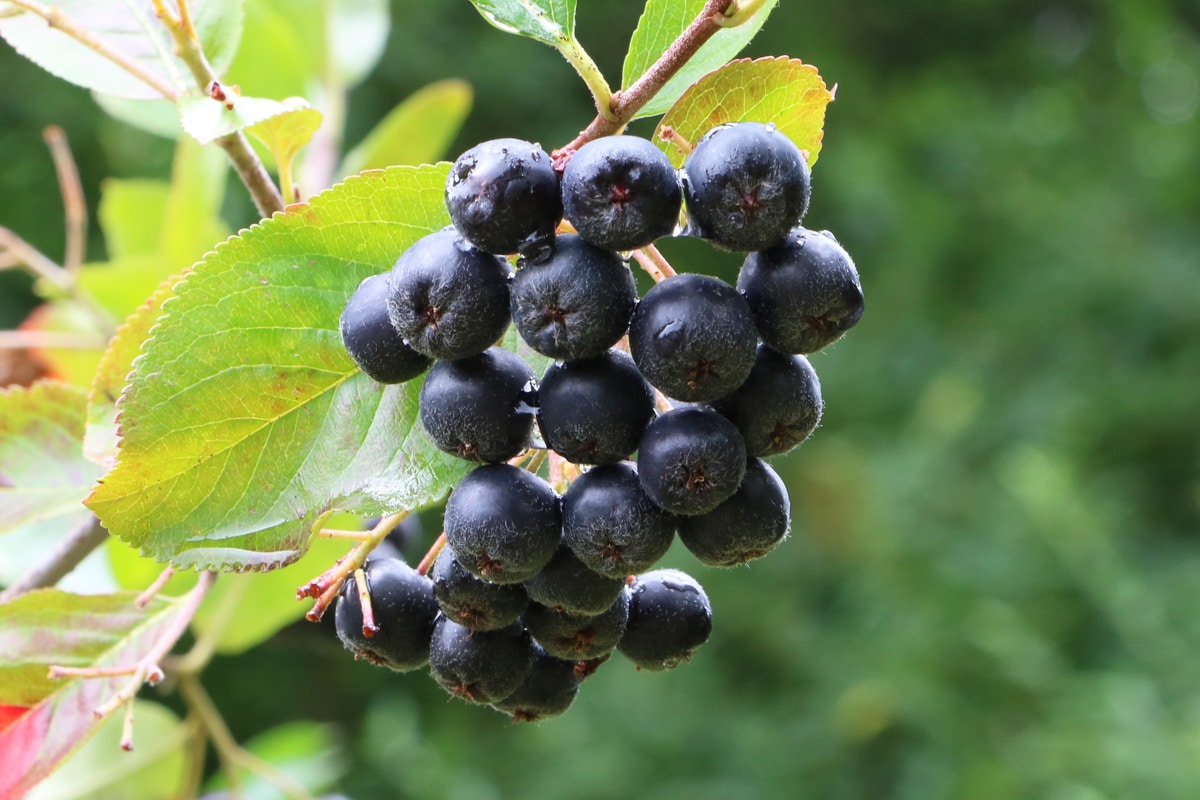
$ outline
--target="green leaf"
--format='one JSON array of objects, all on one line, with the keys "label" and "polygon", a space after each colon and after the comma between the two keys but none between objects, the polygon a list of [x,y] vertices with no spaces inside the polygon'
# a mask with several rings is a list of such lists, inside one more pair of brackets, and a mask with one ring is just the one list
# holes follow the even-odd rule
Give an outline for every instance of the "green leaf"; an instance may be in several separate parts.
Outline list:
[{"label": "green leaf", "polygon": [[472,0],[473,5],[489,23],[503,31],[528,37],[556,47],[574,39],[575,0]]},{"label": "green leaf", "polygon": [[[308,721],[288,723],[272,728],[248,741],[245,746],[247,750],[276,767],[312,795],[317,795],[327,791],[347,770],[336,732],[332,726]],[[250,770],[243,770],[240,775],[241,793],[243,800],[273,800],[279,796],[278,788]],[[205,790],[217,796],[229,787],[226,775],[218,774],[208,784]]]},{"label": "green leaf", "polygon": [[[43,4],[61,13],[112,49],[131,59],[144,69],[181,92],[194,85],[190,72],[174,54],[174,45],[170,32],[156,17],[151,0],[43,0]],[[0,11],[18,11],[10,16],[0,16],[0,34],[20,53],[62,79],[97,92],[134,99],[159,99],[162,95],[138,78],[32,13],[21,11],[8,3],[0,2]],[[243,14],[241,0],[190,0],[192,19],[208,59],[219,74],[229,63],[240,40]]]},{"label": "green leaf", "polygon": [[178,612],[180,601],[156,598],[144,610],[135,606],[136,593],[129,592],[107,595],[75,595],[52,589],[32,591],[0,606],[0,705],[30,706],[30,710],[0,732],[0,753],[4,758],[4,769],[0,770],[0,797],[20,797],[86,741],[101,725],[91,712],[114,696],[129,679],[127,675],[78,679],[49,679],[49,666],[109,668],[132,666],[157,640]]},{"label": "green leaf", "polygon": [[186,778],[188,764],[184,746],[190,732],[170,710],[156,702],[134,701],[136,747],[130,752],[123,752],[120,747],[122,732],[122,715],[116,714],[108,718],[84,746],[27,795],[23,800],[88,800],[95,797],[110,800],[144,800],[148,798],[177,796]]},{"label": "green leaf", "polygon": [[166,182],[144,179],[116,179],[108,178],[101,183],[101,193],[97,216],[110,259],[114,260],[147,255],[157,255],[169,189]]},{"label": "green leaf", "polygon": [[42,520],[76,511],[102,471],[82,456],[82,445],[87,394],[75,386],[54,382],[43,382],[32,386],[0,390],[0,533]]},{"label": "green leaf", "polygon": [[416,421],[419,381],[385,388],[360,374],[341,346],[337,320],[346,301],[363,278],[389,269],[398,255],[416,239],[449,223],[442,197],[449,164],[363,173],[220,244],[178,284],[136,366],[119,406],[122,438],[117,463],[87,501],[109,530],[155,558],[190,567],[269,569],[295,560],[307,549],[313,525],[328,510],[345,509],[369,514],[427,505],[442,497],[467,470],[465,463],[437,451]]},{"label": "green leaf", "polygon": [[326,55],[327,70],[336,76],[343,87],[353,87],[366,78],[383,54],[390,28],[390,12],[387,0],[333,0],[326,4],[327,11],[325,41],[327,46]]},{"label": "green leaf", "polygon": [[[632,36],[623,66],[622,87],[627,89],[650,68],[705,7],[707,0],[649,0]],[[740,25],[718,31],[699,50],[637,114],[636,119],[663,114],[683,93],[688,87],[703,75],[719,67],[735,56],[753,39],[777,4],[777,0],[769,0],[749,19]]]},{"label": "green leaf", "polygon": [[660,133],[668,126],[693,145],[709,129],[724,123],[750,121],[773,124],[807,154],[810,165],[816,161],[822,143],[825,108],[834,98],[815,68],[796,59],[781,57],[734,61],[707,75],[691,87],[667,113],[657,127],[654,139],[678,168],[686,155],[677,147],[661,139]]},{"label": "green leaf", "polygon": [[322,64],[317,54],[321,53],[319,24],[322,18],[317,0],[257,0],[246,7],[244,42],[225,74],[226,83],[239,85],[247,96],[270,97],[307,96],[318,83]]},{"label": "green leaf", "polygon": [[220,137],[254,126],[271,118],[300,109],[308,108],[309,104],[301,97],[289,97],[282,101],[256,97],[238,96],[231,87],[226,87],[228,100],[223,102],[207,96],[192,95],[181,99],[179,105],[182,128],[201,144],[207,144]]},{"label": "green leaf", "polygon": [[473,97],[471,86],[464,81],[452,79],[433,83],[419,89],[394,108],[343,160],[338,174],[345,176],[364,170],[403,164],[415,165],[431,163],[445,156],[445,152],[459,131],[471,108]]},{"label": "green leaf", "polygon": [[300,98],[291,98],[283,104],[292,106],[285,111],[249,127],[246,131],[268,147],[277,165],[290,164],[298,152],[309,143],[323,121],[321,112],[311,107]]}]

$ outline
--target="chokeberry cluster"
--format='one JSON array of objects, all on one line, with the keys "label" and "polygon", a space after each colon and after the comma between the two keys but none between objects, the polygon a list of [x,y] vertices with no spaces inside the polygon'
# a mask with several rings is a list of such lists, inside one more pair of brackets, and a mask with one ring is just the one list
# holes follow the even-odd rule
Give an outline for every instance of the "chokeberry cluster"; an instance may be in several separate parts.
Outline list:
[{"label": "chokeberry cluster", "polygon": [[[701,137],[678,170],[652,142],[624,134],[593,140],[557,163],[536,144],[508,138],[484,142],[462,154],[450,170],[445,193],[451,226],[422,238],[400,255],[390,273],[363,281],[340,317],[344,346],[363,372],[380,383],[401,383],[426,373],[418,401],[421,424],[436,447],[477,464],[448,497],[441,549],[423,574],[393,557],[373,558],[355,581],[346,581],[336,612],[338,636],[358,657],[401,671],[425,666],[450,695],[492,706],[522,721],[566,711],[584,678],[615,651],[646,670],[664,670],[687,660],[711,635],[712,607],[699,582],[680,571],[656,567],[676,538],[703,564],[725,568],[743,564],[776,549],[790,530],[790,503],[784,483],[765,460],[797,448],[819,424],[823,411],[822,388],[807,356],[833,342],[860,320],[864,297],[853,261],[831,234],[802,227],[812,188],[807,156],[773,125],[746,122],[719,126]],[[629,263],[630,250],[646,255],[658,239],[679,234],[701,237],[723,250],[746,252],[735,287],[705,274],[668,274],[639,299]],[[552,360],[540,377],[520,356],[497,345],[511,322],[528,348]]]}]

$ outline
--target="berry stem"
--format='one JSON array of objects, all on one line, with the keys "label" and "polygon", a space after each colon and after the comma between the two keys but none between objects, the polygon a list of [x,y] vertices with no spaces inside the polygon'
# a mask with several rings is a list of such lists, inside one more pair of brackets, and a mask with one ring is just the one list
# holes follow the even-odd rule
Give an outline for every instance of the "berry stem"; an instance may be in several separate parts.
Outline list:
[{"label": "berry stem", "polygon": [[416,572],[421,575],[426,575],[439,555],[446,545],[447,539],[444,530],[437,538],[423,557],[416,568]]},{"label": "berry stem", "polygon": [[642,268],[656,283],[660,283],[670,277],[674,277],[677,273],[657,248],[653,244],[631,251],[634,258]]},{"label": "berry stem", "polygon": [[556,47],[559,52],[577,72],[586,84],[593,97],[598,114],[605,118],[615,120],[612,109],[613,92],[592,58],[577,40],[570,38],[560,42]]},{"label": "berry stem", "polygon": [[63,266],[69,274],[76,275],[84,260],[88,220],[86,204],[77,166],[69,146],[65,132],[58,125],[49,125],[43,131],[43,137],[49,149],[55,166],[64,207],[66,245]]},{"label": "berry stem", "polygon": [[320,620],[337,595],[345,581],[358,569],[364,565],[368,556],[382,540],[402,521],[412,512],[404,510],[382,518],[351,551],[318,577],[297,588],[297,599],[314,598],[316,602],[306,615],[306,619],[315,622]]},{"label": "berry stem", "polygon": [[140,608],[145,608],[160,591],[175,573],[175,567],[169,566],[163,569],[147,589],[142,592],[135,600],[135,605]]},{"label": "berry stem", "polygon": [[[709,0],[699,14],[651,67],[628,88],[612,94],[609,115],[601,113],[572,141],[553,153],[557,168],[564,166],[571,154],[588,141],[620,132],[633,118],[697,52],[712,36],[730,24],[727,12],[735,7],[735,0]],[[762,0],[746,0],[751,3]]]},{"label": "berry stem", "polygon": [[684,157],[691,153],[694,145],[681,134],[673,126],[663,126],[658,134],[659,138],[674,145]]},{"label": "berry stem", "polygon": [[365,638],[372,638],[378,631],[380,626],[375,622],[369,587],[364,570],[360,568],[354,571],[354,579],[357,587],[362,613],[362,633]]}]

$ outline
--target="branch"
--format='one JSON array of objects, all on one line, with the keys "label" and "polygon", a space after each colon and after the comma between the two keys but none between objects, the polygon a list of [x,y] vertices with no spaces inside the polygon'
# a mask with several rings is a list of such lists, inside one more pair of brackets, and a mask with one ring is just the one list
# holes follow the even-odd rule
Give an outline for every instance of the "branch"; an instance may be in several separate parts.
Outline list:
[{"label": "branch", "polygon": [[72,275],[77,273],[83,262],[85,255],[87,224],[87,209],[78,171],[63,129],[55,124],[44,128],[43,136],[50,150],[57,174],[64,205],[66,234],[66,250],[64,258],[64,268]]},{"label": "branch", "polygon": [[297,589],[297,599],[315,598],[316,602],[306,615],[307,619],[314,622],[320,621],[324,613],[336,598],[344,582],[358,569],[364,565],[368,556],[375,548],[397,525],[412,512],[405,510],[382,518],[350,552],[322,574]]},{"label": "branch", "polygon": [[71,531],[45,559],[2,592],[0,592],[0,602],[5,602],[31,590],[52,586],[68,574],[88,555],[107,540],[108,532],[94,515],[89,515],[89,519]]},{"label": "branch", "polygon": [[744,20],[742,5],[750,5],[755,11],[762,1],[738,4],[737,0],[709,0],[701,12],[648,70],[628,88],[612,95],[609,114],[598,113],[591,123],[572,141],[553,153],[556,165],[561,167],[574,151],[591,140],[620,132],[633,118],[697,52],[711,37],[724,28]]}]

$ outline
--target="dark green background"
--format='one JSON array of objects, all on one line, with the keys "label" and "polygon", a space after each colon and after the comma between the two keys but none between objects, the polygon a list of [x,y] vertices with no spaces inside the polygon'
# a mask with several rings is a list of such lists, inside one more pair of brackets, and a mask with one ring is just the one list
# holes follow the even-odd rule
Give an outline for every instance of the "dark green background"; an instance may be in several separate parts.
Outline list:
[{"label": "dark green background", "polygon": [[[828,405],[823,426],[800,451],[774,462],[792,489],[793,537],[770,558],[727,573],[705,568],[681,550],[667,559],[701,579],[715,606],[714,636],[691,663],[666,674],[646,674],[617,659],[590,679],[566,717],[517,728],[488,710],[447,702],[426,676],[392,676],[353,662],[320,627],[296,626],[247,656],[214,662],[207,683],[242,739],[287,719],[331,720],[340,726],[352,765],[339,789],[353,798],[816,798],[1147,800],[1200,797],[1200,68],[1200,8],[1193,3],[960,1],[912,5],[784,1],[748,54],[800,56],[835,84],[807,225],[833,230],[857,259],[868,304],[863,322],[840,343],[813,357]],[[387,57],[350,101],[349,140],[355,141],[397,101],[432,79],[463,76],[476,88],[476,107],[453,152],[492,136],[521,136],[553,147],[567,142],[591,117],[588,95],[553,50],[491,29],[462,2],[398,3]],[[104,176],[165,175],[171,147],[99,116],[86,93],[64,86],[0,47],[0,221],[55,256],[62,251],[60,202],[39,129],[56,122],[69,132],[92,203]],[[579,36],[614,81],[639,4],[580,0]],[[739,260],[692,241],[663,247],[679,269],[734,276]],[[12,325],[28,301],[22,276],[0,273],[0,323]],[[251,221],[244,199],[227,203],[232,225]],[[95,232],[90,254],[104,255]]]}]

